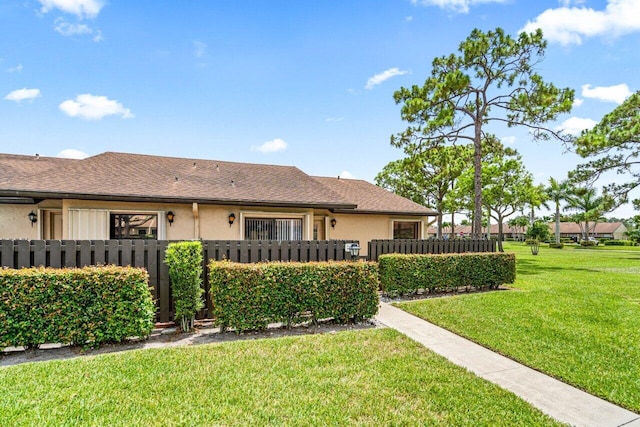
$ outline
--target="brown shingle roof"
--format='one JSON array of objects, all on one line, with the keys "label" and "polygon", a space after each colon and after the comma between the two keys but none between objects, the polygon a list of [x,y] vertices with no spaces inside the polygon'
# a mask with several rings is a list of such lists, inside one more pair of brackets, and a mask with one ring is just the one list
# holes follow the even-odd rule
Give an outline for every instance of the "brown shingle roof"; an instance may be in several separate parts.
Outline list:
[{"label": "brown shingle roof", "polygon": [[435,215],[434,211],[416,203],[370,183],[362,180],[333,178],[329,177],[314,177],[314,179],[342,197],[355,203],[358,207],[350,212],[367,213],[382,213],[404,215]]},{"label": "brown shingle roof", "polygon": [[[590,223],[590,228],[589,232],[592,234],[612,234],[619,228],[624,224],[620,222],[600,222],[596,224],[595,229],[593,229],[593,223]],[[578,224],[570,222],[560,222],[560,233],[567,234],[581,234],[581,230]],[[549,225],[555,230],[555,223]]]},{"label": "brown shingle roof", "polygon": [[56,168],[66,167],[64,166],[77,161],[72,159],[50,157],[6,154],[0,154],[0,185],[4,187],[4,183],[11,181],[15,181],[29,175],[46,171]]},{"label": "brown shingle roof", "polygon": [[85,159],[39,169],[28,174],[11,176],[0,182],[0,193],[7,196],[48,195],[52,197],[129,200],[180,201],[196,201],[206,203],[246,203],[277,206],[325,206],[341,208],[354,208],[354,203],[341,198],[295,167],[240,163],[122,153],[107,152]]},{"label": "brown shingle roof", "polygon": [[409,215],[429,215],[433,211],[364,181],[311,177],[295,167],[156,156],[124,153],[107,152],[81,160],[26,156],[0,155],[0,196],[9,197],[65,198],[169,202],[174,201],[225,204],[244,204],[274,206],[314,207],[357,212],[393,213]]}]

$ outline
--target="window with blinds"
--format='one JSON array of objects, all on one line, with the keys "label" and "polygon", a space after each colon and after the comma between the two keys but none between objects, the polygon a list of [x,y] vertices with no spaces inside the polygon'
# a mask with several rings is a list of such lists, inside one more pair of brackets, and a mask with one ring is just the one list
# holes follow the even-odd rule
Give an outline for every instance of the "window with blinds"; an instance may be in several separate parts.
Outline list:
[{"label": "window with blinds", "polygon": [[302,219],[259,218],[245,218],[245,229],[244,236],[246,240],[276,240],[280,241],[287,240],[302,240]]},{"label": "window with blinds", "polygon": [[393,226],[393,239],[420,239],[420,222],[400,221],[394,221]]}]

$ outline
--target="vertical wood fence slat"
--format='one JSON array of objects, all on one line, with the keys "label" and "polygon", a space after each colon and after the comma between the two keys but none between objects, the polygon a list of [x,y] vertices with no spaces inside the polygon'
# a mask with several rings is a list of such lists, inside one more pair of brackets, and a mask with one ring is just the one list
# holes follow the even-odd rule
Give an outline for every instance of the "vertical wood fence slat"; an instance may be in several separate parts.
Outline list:
[{"label": "vertical wood fence slat", "polygon": [[3,267],[14,268],[15,266],[13,261],[14,255],[14,241],[12,240],[3,239],[1,242],[2,247],[0,252],[1,260],[1,266]]},{"label": "vertical wood fence slat", "polygon": [[[167,322],[171,320],[170,313],[171,308],[170,293],[170,283],[168,266],[160,259],[158,259],[159,269],[158,283],[159,293],[159,301],[158,305],[159,311],[159,320],[162,322]],[[163,254],[158,257],[160,258],[164,258],[164,254],[168,245],[168,241],[158,241],[159,254]]]},{"label": "vertical wood fence slat", "polygon": [[132,266],[132,258],[133,246],[131,240],[123,240],[120,242],[121,262],[121,266]]},{"label": "vertical wood fence slat", "polygon": [[120,265],[119,248],[119,242],[116,240],[109,240],[107,244],[108,252],[108,264],[111,265]]},{"label": "vertical wood fence slat", "polygon": [[60,240],[53,240],[47,242],[49,247],[49,266],[54,268],[58,268],[62,267],[62,246]]},{"label": "vertical wood fence slat", "polygon": [[93,249],[94,254],[93,259],[95,265],[104,265],[106,262],[106,242],[102,240],[98,240],[93,242],[94,251]]},{"label": "vertical wood fence slat", "polygon": [[83,267],[91,265],[91,242],[87,240],[82,240],[84,241],[80,241],[78,245],[80,253],[80,267]]},{"label": "vertical wood fence slat", "polygon": [[146,268],[149,275],[149,283],[153,299],[157,302],[159,297],[158,286],[158,242],[154,240],[149,240],[146,245]]},{"label": "vertical wood fence slat", "polygon": [[134,248],[133,267],[146,267],[145,260],[145,247],[146,245],[144,240],[136,240],[134,244]]},{"label": "vertical wood fence slat", "polygon": [[64,267],[77,267],[77,257],[76,242],[73,240],[62,240],[63,263]]},{"label": "vertical wood fence slat", "polygon": [[46,256],[47,254],[46,241],[42,240],[38,240],[33,242],[33,266],[38,267],[42,266],[46,266]]},{"label": "vertical wood fence slat", "polygon": [[17,255],[18,253],[17,262],[17,268],[24,268],[31,267],[31,259],[30,242],[27,240],[18,240],[17,249]]}]

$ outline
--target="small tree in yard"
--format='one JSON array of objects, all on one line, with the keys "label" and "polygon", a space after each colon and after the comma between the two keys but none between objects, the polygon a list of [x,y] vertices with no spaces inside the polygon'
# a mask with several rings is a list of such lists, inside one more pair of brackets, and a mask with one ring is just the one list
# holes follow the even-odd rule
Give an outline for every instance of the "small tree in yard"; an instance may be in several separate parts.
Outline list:
[{"label": "small tree in yard", "polygon": [[170,243],[166,250],[164,262],[169,266],[169,274],[172,286],[172,294],[175,305],[175,311],[174,318],[176,323],[180,325],[183,331],[189,331],[193,328],[196,312],[204,307],[202,299],[203,290],[202,287],[203,258],[202,251],[202,245],[200,241],[190,241],[186,242]]},{"label": "small tree in yard", "polygon": [[531,225],[530,225],[526,233],[526,237],[529,239],[533,239],[539,241],[545,241],[549,240],[550,233],[548,224],[543,221],[537,220]]},{"label": "small tree in yard", "polygon": [[459,45],[459,55],[452,54],[433,59],[431,74],[422,86],[415,85],[410,88],[402,88],[394,93],[395,103],[402,104],[401,117],[410,124],[405,131],[391,137],[391,144],[411,153],[439,145],[456,143],[461,139],[472,142],[474,149],[474,195],[473,234],[477,236],[481,231],[482,208],[482,169],[483,143],[487,138],[486,126],[492,123],[530,128],[533,139],[564,138],[559,133],[544,124],[557,118],[560,113],[570,112],[575,92],[570,89],[559,89],[544,80],[535,70],[537,63],[543,58],[546,45],[540,30],[534,33],[521,32],[515,39],[498,28],[486,33],[475,28],[468,38]]}]

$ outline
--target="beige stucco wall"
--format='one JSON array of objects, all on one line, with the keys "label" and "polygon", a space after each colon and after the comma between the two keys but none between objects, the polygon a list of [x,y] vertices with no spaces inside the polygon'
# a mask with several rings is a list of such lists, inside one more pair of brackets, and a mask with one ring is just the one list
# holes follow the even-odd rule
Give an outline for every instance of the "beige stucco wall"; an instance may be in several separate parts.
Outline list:
[{"label": "beige stucco wall", "polygon": [[33,226],[27,215],[32,211],[38,213],[38,205],[24,205],[2,204],[0,207],[0,238],[5,239],[25,239],[34,240],[40,238],[38,233],[40,220]]},{"label": "beige stucco wall", "polygon": [[[188,240],[193,239],[216,240],[241,240],[243,236],[243,220],[245,216],[258,217],[292,217],[304,219],[303,239],[310,240],[313,236],[313,220],[321,219],[325,225],[325,239],[358,240],[362,248],[361,255],[367,255],[367,243],[373,239],[390,239],[393,235],[393,221],[399,220],[422,221],[421,231],[424,238],[428,217],[410,217],[368,214],[334,214],[327,210],[272,208],[249,206],[236,206],[121,202],[74,200],[45,201],[38,205],[0,205],[0,237],[10,239],[19,238],[40,239],[41,220],[32,228],[27,216],[32,209],[40,214],[50,208],[62,208],[63,239],[73,238],[70,234],[69,225],[70,209],[91,209],[115,212],[159,212],[158,222],[164,221],[166,240]],[[171,226],[166,219],[167,211],[172,211],[176,217]],[[232,212],[236,218],[234,224],[230,226],[227,219]],[[337,220],[335,228],[330,227],[331,218]]]},{"label": "beige stucco wall", "polygon": [[393,221],[398,221],[405,220],[422,222],[420,229],[423,237],[427,227],[427,217],[410,217],[386,215],[362,214],[336,214],[329,217],[336,219],[336,224],[334,228],[328,227],[328,238],[339,240],[359,240],[361,248],[360,255],[365,256],[368,254],[368,241],[375,239],[389,239],[393,238]]},{"label": "beige stucco wall", "polygon": [[627,239],[628,238],[625,233],[626,233],[627,229],[622,223],[614,232],[613,234],[613,238],[617,240]]}]

